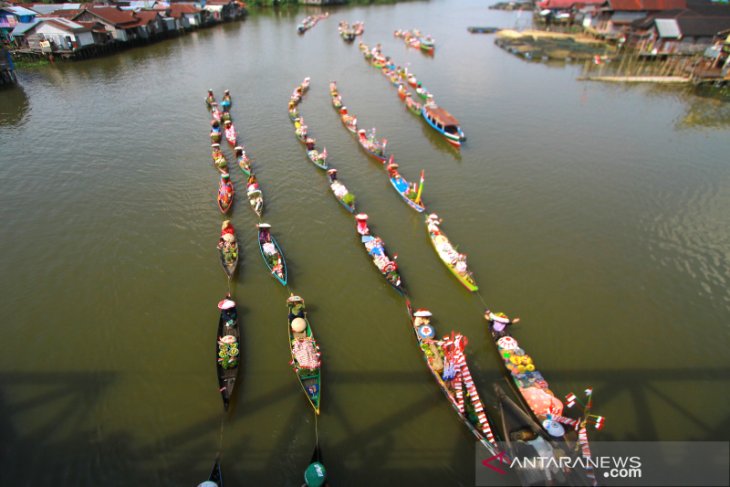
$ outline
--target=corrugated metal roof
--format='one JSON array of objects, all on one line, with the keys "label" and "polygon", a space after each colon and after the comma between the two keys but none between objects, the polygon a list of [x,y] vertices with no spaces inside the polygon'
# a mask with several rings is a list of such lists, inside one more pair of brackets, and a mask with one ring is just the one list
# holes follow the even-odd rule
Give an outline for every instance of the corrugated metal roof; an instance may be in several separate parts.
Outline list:
[{"label": "corrugated metal roof", "polygon": [[655,22],[658,34],[660,38],[668,38],[677,39],[681,37],[681,33],[678,25],[676,19],[655,19]]},{"label": "corrugated metal roof", "polygon": [[619,11],[658,11],[680,9],[686,8],[687,0],[609,0],[610,10]]},{"label": "corrugated metal roof", "polygon": [[35,11],[27,9],[27,8],[16,6],[5,6],[7,7],[2,7],[3,9],[12,13],[18,16],[38,15]]},{"label": "corrugated metal roof", "polygon": [[29,30],[42,21],[35,19],[29,23],[18,23],[11,32],[11,36],[21,36],[25,34]]}]

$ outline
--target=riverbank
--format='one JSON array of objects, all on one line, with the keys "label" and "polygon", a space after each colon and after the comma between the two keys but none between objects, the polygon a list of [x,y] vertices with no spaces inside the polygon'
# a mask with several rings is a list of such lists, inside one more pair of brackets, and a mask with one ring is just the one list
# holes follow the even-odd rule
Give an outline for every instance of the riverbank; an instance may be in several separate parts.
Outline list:
[{"label": "riverbank", "polygon": [[572,34],[530,30],[520,32],[513,30],[505,29],[496,34],[495,44],[511,53],[529,60],[556,61],[579,61],[592,59],[597,56],[607,59],[614,56],[617,52],[616,48],[603,41],[599,41],[584,34]]}]

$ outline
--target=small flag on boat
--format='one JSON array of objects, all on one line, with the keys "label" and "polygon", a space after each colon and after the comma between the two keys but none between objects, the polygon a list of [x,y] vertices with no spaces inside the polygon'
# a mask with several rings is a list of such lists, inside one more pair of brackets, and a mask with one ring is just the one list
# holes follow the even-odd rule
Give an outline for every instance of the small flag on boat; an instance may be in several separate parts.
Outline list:
[{"label": "small flag on boat", "polygon": [[322,152],[321,154],[321,158],[324,159],[328,158],[327,157],[327,151],[326,147],[325,147]]},{"label": "small flag on boat", "polygon": [[585,392],[586,396],[591,396],[592,392],[592,388],[587,388],[586,390],[585,388]]},{"label": "small flag on boat", "polygon": [[422,169],[419,187],[418,190],[415,201],[420,203],[424,182],[424,176],[425,174],[423,169]]},{"label": "small flag on boat", "polygon": [[595,419],[595,424],[594,422],[595,427],[597,430],[601,430],[603,427],[605,418],[601,416],[597,416]]}]

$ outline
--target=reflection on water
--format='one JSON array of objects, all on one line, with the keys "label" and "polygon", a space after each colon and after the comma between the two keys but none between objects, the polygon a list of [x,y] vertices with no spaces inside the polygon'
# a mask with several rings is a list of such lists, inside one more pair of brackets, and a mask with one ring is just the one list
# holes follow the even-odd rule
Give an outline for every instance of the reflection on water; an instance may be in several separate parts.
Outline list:
[{"label": "reflection on water", "polygon": [[19,127],[23,125],[26,116],[30,107],[26,93],[20,83],[0,88],[0,126],[15,127]]}]

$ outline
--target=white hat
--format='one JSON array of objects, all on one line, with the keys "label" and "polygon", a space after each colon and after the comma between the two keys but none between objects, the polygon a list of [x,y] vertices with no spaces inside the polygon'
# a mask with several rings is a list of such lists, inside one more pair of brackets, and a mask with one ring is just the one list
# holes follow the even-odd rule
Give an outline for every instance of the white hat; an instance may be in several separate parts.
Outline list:
[{"label": "white hat", "polygon": [[238,150],[239,150],[243,151],[243,147],[239,146],[237,146],[233,149],[237,151]]},{"label": "white hat", "polygon": [[261,223],[256,225],[258,226],[256,227],[261,228],[271,228],[271,225],[266,223]]},{"label": "white hat", "polygon": [[433,314],[429,311],[425,309],[420,309],[415,312],[414,311],[414,316],[417,317],[431,317],[432,315]]},{"label": "white hat", "polygon": [[366,220],[368,219],[368,215],[363,213],[359,213],[361,214],[358,214],[354,217],[358,220]]},{"label": "white hat", "polygon": [[234,307],[235,307],[235,302],[229,298],[225,298],[218,303],[218,308],[224,310],[230,309]]},{"label": "white hat", "polygon": [[306,322],[303,318],[299,317],[293,319],[291,323],[291,330],[297,333],[301,333],[305,331],[307,327],[307,323]]}]

